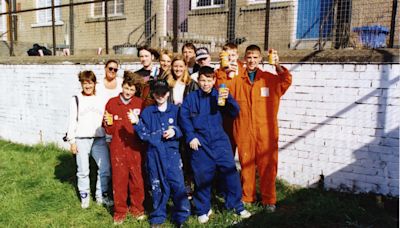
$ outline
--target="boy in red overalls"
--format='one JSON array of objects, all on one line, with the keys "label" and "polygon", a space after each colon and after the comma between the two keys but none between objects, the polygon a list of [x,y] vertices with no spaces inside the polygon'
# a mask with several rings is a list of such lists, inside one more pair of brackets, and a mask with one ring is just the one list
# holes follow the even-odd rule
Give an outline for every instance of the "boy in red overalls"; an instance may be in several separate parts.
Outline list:
[{"label": "boy in red overalls", "polygon": [[[143,100],[134,96],[141,87],[140,80],[126,73],[122,85],[122,93],[118,96],[110,99],[106,105],[103,124],[107,133],[113,137],[110,146],[110,156],[112,171],[112,178],[114,201],[114,224],[121,224],[125,219],[128,211],[137,219],[141,220],[145,218],[143,205],[144,197],[144,183],[142,173],[142,156],[143,146],[141,141],[134,131],[131,123],[128,117],[128,112],[132,111],[139,116],[143,106]],[[127,201],[128,196],[130,204],[128,209]]]}]

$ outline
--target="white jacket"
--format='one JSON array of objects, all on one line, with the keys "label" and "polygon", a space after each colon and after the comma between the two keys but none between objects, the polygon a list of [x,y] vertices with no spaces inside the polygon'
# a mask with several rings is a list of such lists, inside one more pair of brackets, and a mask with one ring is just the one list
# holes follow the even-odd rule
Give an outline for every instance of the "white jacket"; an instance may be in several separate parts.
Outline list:
[{"label": "white jacket", "polygon": [[[72,144],[75,143],[75,138],[86,137],[105,137],[105,132],[102,127],[102,123],[105,106],[105,102],[103,97],[94,95],[90,96],[83,96],[81,93],[77,95],[79,104],[79,113],[77,113],[77,106],[76,102],[75,97],[71,97],[69,116],[69,122],[67,136],[68,142]],[[77,119],[77,114],[78,116],[78,122]]]}]

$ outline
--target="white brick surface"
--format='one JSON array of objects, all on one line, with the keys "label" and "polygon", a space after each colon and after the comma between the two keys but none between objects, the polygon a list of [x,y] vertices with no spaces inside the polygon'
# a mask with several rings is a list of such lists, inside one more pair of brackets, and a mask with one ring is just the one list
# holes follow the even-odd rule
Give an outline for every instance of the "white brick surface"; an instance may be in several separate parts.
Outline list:
[{"label": "white brick surface", "polygon": [[[288,68],[293,70],[293,84],[282,98],[280,106],[279,117],[280,134],[279,143],[280,151],[278,176],[294,184],[309,186],[317,183],[322,173],[325,177],[325,187],[357,192],[373,192],[398,196],[399,167],[400,77],[400,64],[387,65],[367,64],[289,64]],[[59,65],[0,65],[0,137],[11,141],[28,144],[43,142],[48,143],[52,142],[64,147],[68,146],[61,139],[67,127],[68,103],[73,94],[79,92],[80,88],[77,78],[78,71],[91,68],[99,78],[103,78],[104,70],[102,65]],[[136,70],[141,67],[137,64],[120,66],[124,69]],[[269,70],[270,66],[265,65],[265,69]],[[117,75],[122,76],[123,69]]]}]

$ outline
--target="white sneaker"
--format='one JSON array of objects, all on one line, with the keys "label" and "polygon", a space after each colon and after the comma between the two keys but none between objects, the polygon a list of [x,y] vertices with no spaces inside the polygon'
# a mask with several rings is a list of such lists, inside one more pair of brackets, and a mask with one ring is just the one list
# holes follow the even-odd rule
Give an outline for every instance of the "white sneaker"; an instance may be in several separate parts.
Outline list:
[{"label": "white sneaker", "polygon": [[135,218],[137,220],[141,221],[147,219],[147,217],[144,213],[143,215],[141,215]]},{"label": "white sneaker", "polygon": [[90,204],[90,198],[88,193],[80,193],[81,201],[81,207],[84,209],[88,208]]},{"label": "white sneaker", "polygon": [[212,210],[210,209],[207,214],[204,214],[200,216],[198,216],[198,222],[201,224],[207,223],[209,221],[209,217],[212,213]]},{"label": "white sneaker", "polygon": [[248,211],[246,210],[244,210],[239,213],[239,214],[242,219],[245,219],[251,217],[252,214]]}]

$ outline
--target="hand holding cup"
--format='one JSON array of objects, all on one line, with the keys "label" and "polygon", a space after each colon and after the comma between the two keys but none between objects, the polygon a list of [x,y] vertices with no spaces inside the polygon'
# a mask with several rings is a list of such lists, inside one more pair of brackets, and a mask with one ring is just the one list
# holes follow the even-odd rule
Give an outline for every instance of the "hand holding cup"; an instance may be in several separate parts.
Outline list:
[{"label": "hand holding cup", "polygon": [[128,114],[127,112],[128,118],[132,124],[137,124],[139,122],[139,118],[137,114],[132,110],[129,110]]}]

